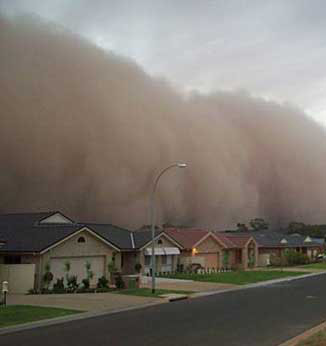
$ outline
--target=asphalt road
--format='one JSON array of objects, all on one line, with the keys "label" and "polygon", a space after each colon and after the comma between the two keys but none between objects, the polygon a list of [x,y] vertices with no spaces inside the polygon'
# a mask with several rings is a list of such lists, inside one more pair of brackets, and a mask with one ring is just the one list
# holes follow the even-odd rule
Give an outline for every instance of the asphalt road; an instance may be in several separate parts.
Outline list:
[{"label": "asphalt road", "polygon": [[0,336],[0,346],[7,346],[59,346],[77,345],[82,346],[118,346],[122,345],[143,346],[151,345],[156,346],[212,345],[225,346],[267,346],[278,345],[282,342],[326,320],[326,275],[323,275],[279,284],[242,290],[160,305],[147,308],[76,321],[19,332],[13,334]]}]

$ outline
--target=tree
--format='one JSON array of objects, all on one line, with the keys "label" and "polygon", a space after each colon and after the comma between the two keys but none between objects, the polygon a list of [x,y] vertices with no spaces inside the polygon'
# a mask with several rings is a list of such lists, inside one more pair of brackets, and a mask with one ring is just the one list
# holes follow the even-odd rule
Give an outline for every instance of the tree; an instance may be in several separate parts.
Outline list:
[{"label": "tree", "polygon": [[293,221],[289,223],[288,227],[289,233],[301,233],[306,227],[306,226],[303,222],[299,222]]},{"label": "tree", "polygon": [[243,232],[247,232],[248,230],[248,228],[246,224],[244,223],[237,223],[237,231]]},{"label": "tree", "polygon": [[259,231],[268,229],[269,225],[263,218],[255,218],[251,220],[250,221],[249,223],[250,225],[254,231]]}]

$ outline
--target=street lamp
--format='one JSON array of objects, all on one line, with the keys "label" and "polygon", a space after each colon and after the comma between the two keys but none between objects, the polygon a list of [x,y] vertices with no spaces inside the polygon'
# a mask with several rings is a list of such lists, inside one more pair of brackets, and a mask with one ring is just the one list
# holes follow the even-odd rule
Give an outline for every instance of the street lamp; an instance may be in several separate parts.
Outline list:
[{"label": "street lamp", "polygon": [[152,292],[154,295],[155,291],[155,274],[156,269],[155,248],[155,201],[154,196],[155,198],[155,193],[159,180],[164,173],[170,169],[177,167],[178,168],[186,168],[188,164],[184,163],[176,163],[167,167],[160,172],[155,179],[153,187],[150,198],[150,219],[151,223],[152,239],[152,248],[151,259],[152,281]]}]

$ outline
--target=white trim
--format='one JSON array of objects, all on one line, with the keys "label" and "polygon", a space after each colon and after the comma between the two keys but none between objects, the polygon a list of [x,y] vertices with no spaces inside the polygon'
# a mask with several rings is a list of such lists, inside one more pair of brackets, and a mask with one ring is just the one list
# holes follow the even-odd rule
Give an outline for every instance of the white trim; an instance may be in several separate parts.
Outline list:
[{"label": "white trim", "polygon": [[135,247],[134,237],[133,232],[130,232],[131,243],[132,245],[132,249],[136,248]]},{"label": "white trim", "polygon": [[54,244],[43,250],[39,253],[42,255],[52,249],[82,232],[85,231],[89,232],[92,235],[106,244],[113,248],[119,252],[120,252],[120,249],[108,241],[99,236],[99,235],[90,229],[86,227],[83,227],[77,231],[74,232],[68,236],[60,240]]},{"label": "white trim", "polygon": [[[54,212],[54,213],[44,218],[39,221],[39,224],[53,224],[51,223],[60,224],[73,224],[74,222],[70,219],[62,214],[63,213],[58,212]],[[56,216],[60,216],[62,220],[58,222],[55,222],[51,221],[51,217],[52,218]],[[50,221],[47,220],[49,220],[50,218]]]},{"label": "white trim", "polygon": [[[163,231],[161,233],[154,238],[154,241],[158,240],[161,236],[165,236],[165,237],[179,248],[182,249],[184,249],[180,244],[167,234]],[[139,249],[140,251],[147,247],[148,245],[152,243],[152,240],[151,240],[148,242],[140,248]]]}]

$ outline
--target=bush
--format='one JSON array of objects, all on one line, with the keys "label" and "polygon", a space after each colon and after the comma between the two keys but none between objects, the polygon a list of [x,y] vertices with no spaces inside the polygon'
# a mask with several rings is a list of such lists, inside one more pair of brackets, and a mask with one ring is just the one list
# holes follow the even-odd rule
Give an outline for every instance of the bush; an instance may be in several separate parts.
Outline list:
[{"label": "bush", "polygon": [[97,284],[97,288],[108,288],[108,283],[109,283],[108,279],[104,276],[103,276],[99,278]]},{"label": "bush", "polygon": [[285,253],[285,257],[287,261],[288,265],[301,265],[309,263],[309,259],[308,256],[302,253],[291,250]]},{"label": "bush", "polygon": [[68,290],[72,292],[76,290],[77,290],[78,286],[79,286],[77,282],[77,276],[75,275],[71,275],[73,276],[67,276],[67,282]]},{"label": "bush", "polygon": [[90,280],[87,278],[86,278],[82,280],[83,288],[84,289],[89,289],[90,285]]},{"label": "bush", "polygon": [[141,273],[140,272],[142,268],[142,265],[140,263],[136,263],[135,265],[135,269],[137,273]]},{"label": "bush", "polygon": [[125,288],[125,284],[120,273],[117,273],[116,277],[115,278],[115,284],[118,289],[122,289]]},{"label": "bush", "polygon": [[62,279],[57,279],[56,283],[54,283],[53,287],[53,291],[63,291],[65,289],[64,284],[64,278],[60,278]]}]

